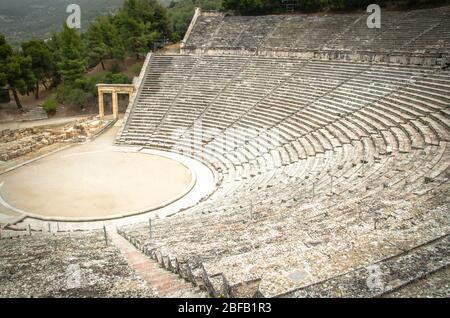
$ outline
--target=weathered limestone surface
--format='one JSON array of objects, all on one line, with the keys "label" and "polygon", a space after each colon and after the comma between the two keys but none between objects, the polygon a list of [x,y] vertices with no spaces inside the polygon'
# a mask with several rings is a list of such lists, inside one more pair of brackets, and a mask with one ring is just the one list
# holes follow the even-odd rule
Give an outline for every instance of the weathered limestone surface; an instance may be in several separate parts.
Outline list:
[{"label": "weathered limestone surface", "polygon": [[432,9],[418,10],[406,12],[394,12],[382,10],[382,29],[369,29],[366,24],[368,14],[328,14],[320,16],[307,15],[245,16],[234,16],[202,11],[193,22],[192,30],[181,48],[181,53],[208,54],[237,54],[246,55],[257,54],[273,56],[283,56],[304,57],[312,53],[323,58],[330,58],[357,61],[380,61],[391,63],[437,65],[442,61],[443,56],[448,56],[450,47],[449,21],[450,6]]},{"label": "weathered limestone surface", "polygon": [[430,274],[421,279],[418,280],[399,289],[385,295],[383,297],[393,297],[397,298],[401,297],[408,298],[420,297],[421,298],[450,298],[450,268],[448,265],[447,267]]},{"label": "weathered limestone surface", "polygon": [[[236,17],[207,12],[197,16],[180,54],[149,55],[139,78],[139,83],[116,141],[120,145],[134,145],[184,154],[208,164],[218,177],[217,191],[197,205],[169,218],[152,220],[151,232],[148,222],[121,227],[118,233],[163,267],[215,297],[314,297],[447,296],[448,282],[450,218],[450,72],[448,68],[450,6],[436,9],[405,12],[384,12],[382,30],[367,29],[363,15]],[[28,278],[43,272],[53,274],[53,266],[31,272],[21,262],[23,257],[37,267],[46,254],[41,247],[29,250],[26,243],[0,250],[14,267],[7,269],[15,280],[5,285],[6,294],[24,293],[22,286],[29,286]],[[79,293],[126,295],[141,288],[119,289],[104,282],[119,281],[108,269],[102,277],[94,269],[92,281],[103,282]],[[72,261],[91,264],[87,259],[106,260],[129,280],[132,274],[110,257],[98,254],[81,254],[79,250]],[[50,284],[41,294],[33,284],[30,294],[41,295],[67,293],[63,287]],[[430,294],[420,290],[425,286],[431,286]],[[37,242],[55,243],[52,237]]]},{"label": "weathered limestone surface", "polygon": [[112,94],[112,110],[114,119],[118,119],[119,114],[118,105],[118,94],[126,94],[130,97],[130,101],[135,88],[134,84],[97,84],[98,93],[98,97],[99,115],[102,120],[104,117],[104,93],[108,93]]},{"label": "weathered limestone surface", "polygon": [[0,297],[153,297],[154,293],[130,268],[117,249],[109,243],[106,247],[102,231],[63,233],[54,234],[34,233],[30,236],[24,236],[17,238],[0,240]]},{"label": "weathered limestone surface", "polygon": [[[332,60],[211,55],[182,55],[153,55],[142,89],[118,140],[118,144],[131,144],[183,153],[208,163],[220,176],[219,188],[209,199],[171,219],[154,220],[151,239],[147,223],[121,228],[120,233],[145,253],[190,282],[205,286],[211,295],[276,297],[286,295],[302,297],[319,296],[377,296],[418,279],[448,264],[446,244],[435,247],[433,242],[450,234],[448,199],[450,168],[450,116],[449,109],[450,75],[448,71],[431,67],[345,62]],[[385,272],[382,291],[370,289],[367,284],[367,269],[378,263]]]}]

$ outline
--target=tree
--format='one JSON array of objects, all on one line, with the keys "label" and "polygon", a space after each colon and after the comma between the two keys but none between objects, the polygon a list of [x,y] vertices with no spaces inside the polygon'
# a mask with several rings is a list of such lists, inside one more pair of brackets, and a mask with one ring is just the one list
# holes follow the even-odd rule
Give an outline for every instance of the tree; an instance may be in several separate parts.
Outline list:
[{"label": "tree", "polygon": [[6,86],[7,82],[6,73],[4,73],[4,70],[6,62],[12,55],[13,51],[11,46],[7,44],[4,34],[0,34],[0,87]]},{"label": "tree", "polygon": [[50,49],[46,43],[42,40],[38,39],[33,39],[29,41],[22,43],[22,50],[25,55],[31,57],[32,63],[32,70],[34,75],[36,79],[35,88],[35,98],[39,100],[39,84],[42,83],[45,85],[45,80],[52,76],[52,72],[54,68],[53,64],[52,53]]},{"label": "tree", "polygon": [[59,71],[58,66],[61,61],[60,50],[61,52],[60,41],[60,37],[58,33],[53,33],[51,37],[47,42],[47,44],[52,54],[53,66],[53,68],[51,72],[51,78],[52,80],[51,87],[57,87],[62,81],[61,75]]},{"label": "tree", "polygon": [[[281,8],[281,0],[223,0],[223,8],[236,11],[242,14],[247,14],[251,15],[256,14],[262,14],[272,12],[278,12]],[[299,0],[299,2],[310,1],[310,0]],[[311,0],[319,3],[322,0]]]},{"label": "tree", "polygon": [[19,110],[24,110],[19,98],[19,94],[26,94],[33,86],[36,80],[32,70],[32,63],[31,58],[25,56],[19,52],[14,52],[11,47],[7,44],[4,36],[0,34],[0,85],[4,86],[6,85],[12,92],[16,103]]},{"label": "tree", "polygon": [[[227,10],[232,10],[240,14],[251,15],[277,13],[285,12],[285,7],[282,0],[223,0],[223,8]],[[374,1],[371,0],[294,0],[295,7],[295,11],[306,12],[310,12],[326,10],[333,10],[337,11],[342,10],[347,10],[364,9]],[[379,0],[376,4],[383,5],[395,5],[399,8],[419,3],[421,0]],[[423,3],[430,5],[434,3],[442,3],[442,0],[423,0]],[[180,0],[183,1],[191,1],[189,0]]]},{"label": "tree", "polygon": [[182,39],[188,28],[192,19],[196,7],[199,7],[204,10],[220,10],[222,7],[222,0],[179,0],[173,1],[169,4],[168,9],[169,16],[172,24],[172,41],[178,41]]},{"label": "tree", "polygon": [[89,26],[83,38],[86,47],[88,63],[93,66],[100,63],[104,71],[105,69],[103,60],[108,56],[108,49],[103,39],[99,25],[98,21],[93,21]]},{"label": "tree", "polygon": [[120,34],[124,44],[130,53],[134,53],[138,58],[140,53],[148,50],[149,45],[144,36],[145,30],[145,24],[134,19],[129,16],[125,13],[122,13],[117,16],[115,21],[119,29]]},{"label": "tree", "polygon": [[124,44],[128,51],[135,54],[139,57],[139,54],[145,53],[152,48],[155,42],[165,39],[169,40],[171,36],[171,27],[169,18],[166,9],[155,0],[126,0],[122,8],[113,19],[113,23],[116,25]]},{"label": "tree", "polygon": [[81,38],[75,29],[71,29],[65,23],[62,30],[55,39],[56,43],[55,44],[58,50],[56,54],[58,60],[57,64],[58,70],[62,80],[66,82],[72,82],[81,77],[82,77],[85,72],[85,60]]},{"label": "tree", "polygon": [[99,63],[102,65],[103,70],[105,70],[104,59],[108,58],[123,59],[125,55],[125,49],[117,28],[111,21],[112,17],[106,16],[100,17],[90,24],[88,29],[83,37],[87,51],[87,57],[91,65],[95,65]]}]

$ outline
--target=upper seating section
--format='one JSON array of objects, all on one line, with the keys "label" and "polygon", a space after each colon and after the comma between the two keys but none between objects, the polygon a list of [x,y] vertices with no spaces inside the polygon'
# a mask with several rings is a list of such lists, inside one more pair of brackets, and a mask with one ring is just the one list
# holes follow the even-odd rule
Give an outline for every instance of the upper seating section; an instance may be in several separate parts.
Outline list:
[{"label": "upper seating section", "polygon": [[388,52],[431,53],[448,53],[450,46],[449,26],[450,6],[445,7],[404,12],[382,11],[381,21],[382,25],[380,29],[368,29],[366,22],[369,13],[313,15],[242,16],[231,16],[218,13],[214,14],[210,12],[202,13],[196,20],[191,32],[186,41],[182,46],[183,50],[229,49],[264,50],[270,49],[277,50],[328,50]]}]

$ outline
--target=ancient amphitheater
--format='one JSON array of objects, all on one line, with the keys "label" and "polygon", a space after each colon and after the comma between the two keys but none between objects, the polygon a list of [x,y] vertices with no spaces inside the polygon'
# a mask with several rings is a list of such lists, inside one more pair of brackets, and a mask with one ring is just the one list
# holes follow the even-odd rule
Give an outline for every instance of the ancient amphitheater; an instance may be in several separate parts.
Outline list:
[{"label": "ancient amphitheater", "polygon": [[[382,13],[382,29],[368,29],[365,14],[316,15],[234,16],[197,10],[178,54],[148,54],[134,94],[115,138],[115,147],[131,152],[170,153],[175,159],[208,171],[204,177],[199,173],[192,197],[149,212],[111,220],[56,220],[23,215],[3,229],[0,244],[0,296],[109,296],[318,297],[352,297],[449,296],[450,230],[450,6],[433,9]],[[72,289],[64,285],[68,266],[76,263],[89,279]]]}]

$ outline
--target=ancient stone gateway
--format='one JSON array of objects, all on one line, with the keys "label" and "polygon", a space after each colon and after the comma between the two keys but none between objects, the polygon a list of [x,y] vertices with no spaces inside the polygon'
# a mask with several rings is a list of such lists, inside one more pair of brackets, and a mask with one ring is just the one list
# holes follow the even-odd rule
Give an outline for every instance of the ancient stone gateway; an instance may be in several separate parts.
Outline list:
[{"label": "ancient stone gateway", "polygon": [[118,119],[118,94],[129,94],[130,99],[135,89],[134,84],[97,84],[98,92],[98,98],[99,112],[100,118],[104,118],[104,106],[103,93],[112,93],[112,108],[114,119]]}]

